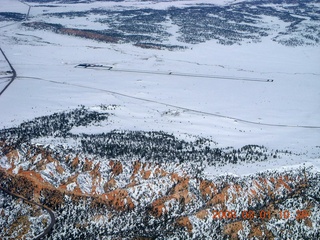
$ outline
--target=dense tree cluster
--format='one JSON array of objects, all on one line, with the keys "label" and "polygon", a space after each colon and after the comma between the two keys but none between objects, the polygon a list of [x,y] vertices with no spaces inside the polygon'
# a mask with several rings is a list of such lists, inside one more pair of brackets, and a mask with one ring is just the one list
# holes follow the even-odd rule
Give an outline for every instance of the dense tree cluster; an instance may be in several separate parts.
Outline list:
[{"label": "dense tree cluster", "polygon": [[52,115],[40,117],[24,123],[17,127],[3,130],[0,133],[0,139],[5,140],[8,145],[19,146],[24,142],[28,142],[32,139],[48,136],[78,139],[81,144],[81,148],[69,150],[76,154],[80,152],[107,158],[134,159],[134,158],[160,162],[172,161],[185,162],[203,162],[205,161],[211,165],[231,163],[235,164],[242,161],[248,162],[261,161],[267,160],[271,156],[276,157],[276,152],[269,152],[264,146],[250,145],[245,146],[240,149],[227,148],[225,149],[208,147],[204,142],[212,141],[208,139],[199,139],[193,142],[189,142],[177,139],[174,135],[163,132],[121,131],[115,130],[107,133],[95,134],[72,134],[69,132],[73,127],[82,126],[86,126],[96,122],[103,121],[108,119],[108,114],[89,110],[83,107],[67,112],[56,113]]},{"label": "dense tree cluster", "polygon": [[[86,37],[89,33],[101,36],[92,39],[103,41],[104,37],[117,39],[121,42],[130,42],[140,47],[149,44],[163,44],[165,47],[169,38],[172,35],[169,30],[168,21],[179,27],[177,39],[182,43],[196,44],[210,40],[216,40],[218,43],[226,45],[239,44],[242,42],[258,42],[264,37],[273,34],[274,23],[264,21],[265,16],[271,17],[289,24],[284,31],[278,32],[272,40],[288,46],[311,45],[318,44],[320,40],[319,35],[320,30],[315,27],[319,25],[320,18],[315,5],[311,4],[312,0],[298,1],[288,4],[283,5],[287,0],[278,0],[272,2],[273,6],[266,1],[246,1],[234,4],[224,6],[210,5],[200,5],[180,8],[174,7],[162,10],[152,9],[130,9],[116,10],[94,9],[83,11],[62,12],[44,14],[53,17],[65,18],[86,17],[94,17],[95,21],[106,25],[106,30],[97,30],[77,29],[87,34],[75,36]],[[49,29],[57,32],[64,33],[61,29],[65,27],[54,24],[40,23],[36,25],[28,23],[26,25],[31,27]],[[305,20],[310,18],[310,22]],[[313,30],[307,30],[313,28]]]},{"label": "dense tree cluster", "polygon": [[9,175],[8,176],[4,170],[0,170],[0,180],[1,178],[0,186],[8,190],[13,193],[21,195],[28,199],[32,199],[34,191],[35,185],[26,178],[27,177],[21,176],[13,177]]},{"label": "dense tree cluster", "polygon": [[50,218],[46,211],[37,206],[31,206],[19,199],[8,194],[1,190],[0,191],[0,238],[3,239],[33,239],[44,231],[44,230],[48,225],[50,221]]},{"label": "dense tree cluster", "polygon": [[20,143],[24,141],[28,141],[31,139],[40,137],[45,136],[64,136],[74,127],[81,126],[85,126],[90,124],[108,119],[108,113],[100,113],[86,109],[82,106],[81,108],[78,108],[72,111],[66,112],[57,113],[47,116],[40,117],[30,121],[20,124],[19,127],[2,130],[0,130],[0,139],[8,141],[16,142]]},{"label": "dense tree cluster", "polygon": [[93,135],[82,135],[81,143],[82,145],[82,151],[91,154],[98,155],[102,157],[113,158],[130,159],[134,158],[160,162],[172,161],[185,162],[183,161],[196,162],[207,162],[211,165],[222,165],[227,163],[250,162],[267,160],[270,155],[275,156],[276,158],[276,153],[268,152],[266,148],[262,146],[252,145],[245,146],[240,149],[226,148],[228,149],[215,148],[211,148],[202,144],[198,141],[192,142],[187,142],[176,138],[170,134],[162,132],[144,132],[122,131],[112,131],[112,132]]},{"label": "dense tree cluster", "polygon": [[19,13],[15,12],[0,12],[0,22],[3,21],[21,21],[25,19],[26,15],[24,14]]}]

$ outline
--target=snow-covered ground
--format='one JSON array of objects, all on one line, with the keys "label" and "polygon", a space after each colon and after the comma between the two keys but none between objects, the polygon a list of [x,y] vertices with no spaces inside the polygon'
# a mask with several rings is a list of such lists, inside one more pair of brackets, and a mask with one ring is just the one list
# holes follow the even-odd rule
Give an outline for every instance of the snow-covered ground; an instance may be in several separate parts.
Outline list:
[{"label": "snow-covered ground", "polygon": [[[141,49],[128,44],[110,44],[57,34],[47,31],[33,30],[23,27],[19,23],[0,29],[1,46],[17,72],[18,77],[0,98],[0,128],[15,126],[26,120],[83,105],[93,107],[102,104],[114,104],[118,107],[108,112],[113,114],[108,122],[97,126],[73,129],[73,132],[87,132],[94,133],[116,129],[137,130],[160,130],[172,133],[182,138],[189,134],[212,138],[222,147],[228,146],[239,147],[248,144],[264,145],[272,149],[281,149],[305,154],[293,162],[294,165],[304,161],[318,161],[320,154],[320,46],[285,47],[271,40],[272,36],[263,38],[262,42],[249,44],[226,46],[211,41],[195,45],[189,45],[188,49],[176,51]],[[134,2],[128,1],[123,3],[107,2],[96,2],[89,6],[95,9],[101,5],[144,7],[164,8],[178,3],[163,2],[151,5],[147,2]],[[40,20],[36,13],[43,11],[72,11],[88,8],[86,4],[62,5],[58,8],[50,8],[32,7],[30,14]],[[92,63],[113,66],[113,70],[93,68],[74,68],[81,63]],[[16,1],[6,0],[6,8],[12,7],[19,12],[27,11],[27,6]],[[170,75],[169,72],[194,75],[227,76],[234,79]],[[271,161],[269,165],[279,167],[293,163],[279,160],[276,164]],[[257,166],[250,166],[251,169],[262,170]],[[139,71],[135,72],[120,71],[121,69]],[[178,4],[187,4],[195,2],[185,1]],[[174,26],[171,33],[178,32]],[[1,22],[2,27],[10,22]],[[155,73],[142,73],[149,70]],[[257,79],[260,81],[247,81],[251,79]],[[274,82],[266,82],[269,78]]]},{"label": "snow-covered ground", "polygon": [[318,158],[306,160],[302,160],[301,157],[291,157],[289,158],[271,159],[267,161],[262,162],[248,163],[240,163],[236,165],[228,165],[216,167],[212,166],[206,168],[205,174],[210,178],[222,175],[226,175],[243,176],[254,174],[259,172],[263,173],[267,170],[274,171],[280,171],[278,172],[284,171],[300,169],[306,168],[310,168],[311,171],[318,172],[320,171],[320,159]]}]

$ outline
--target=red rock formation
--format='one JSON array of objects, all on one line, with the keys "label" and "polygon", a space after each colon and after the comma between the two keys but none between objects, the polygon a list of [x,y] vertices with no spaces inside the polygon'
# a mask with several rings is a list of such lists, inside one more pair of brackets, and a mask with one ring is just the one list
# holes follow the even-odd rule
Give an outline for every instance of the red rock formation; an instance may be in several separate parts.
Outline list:
[{"label": "red rock formation", "polygon": [[134,204],[127,191],[128,190],[122,189],[117,189],[115,190],[110,192],[102,195],[107,199],[105,201],[107,206],[118,211],[122,211],[135,209],[134,208]]},{"label": "red rock formation", "polygon": [[191,233],[193,228],[191,223],[188,217],[182,217],[176,220],[176,225],[178,226],[185,227],[189,233]]},{"label": "red rock formation", "polygon": [[111,168],[111,170],[113,174],[113,176],[117,176],[121,174],[123,171],[122,165],[120,161],[115,161],[111,160],[109,163],[109,165]]}]

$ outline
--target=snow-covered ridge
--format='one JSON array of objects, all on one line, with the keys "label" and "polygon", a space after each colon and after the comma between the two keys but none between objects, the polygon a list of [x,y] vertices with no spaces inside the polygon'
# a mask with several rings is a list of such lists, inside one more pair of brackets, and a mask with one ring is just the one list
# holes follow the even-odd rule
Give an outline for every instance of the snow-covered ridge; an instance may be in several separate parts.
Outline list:
[{"label": "snow-covered ridge", "polygon": [[[52,234],[56,237],[80,235],[90,236],[108,222],[108,232],[99,233],[99,236],[122,236],[123,232],[131,232],[132,237],[141,234],[151,236],[155,229],[162,229],[160,237],[168,237],[201,238],[207,234],[230,237],[233,233],[226,229],[232,228],[237,229],[238,236],[245,236],[257,228],[265,234],[279,235],[274,230],[278,225],[274,223],[282,220],[281,227],[293,222],[286,236],[294,236],[302,223],[306,228],[297,234],[315,236],[319,217],[319,210],[316,206],[319,183],[319,171],[312,164],[277,170],[269,168],[243,176],[212,174],[209,179],[204,167],[210,165],[218,172],[225,167],[230,169],[234,167],[240,171],[243,164],[270,165],[276,160],[299,157],[289,152],[277,150],[271,151],[262,146],[248,145],[236,150],[231,147],[219,149],[210,139],[198,138],[189,142],[164,132],[114,131],[108,133],[76,134],[70,132],[73,127],[83,127],[108,121],[108,113],[113,107],[101,105],[90,110],[83,107],[69,111],[41,117],[24,123],[14,128],[2,130],[0,134],[2,156],[0,170],[1,186],[33,199],[56,210],[59,219]],[[253,225],[242,217],[242,212],[251,210],[257,213],[270,211],[269,228],[264,230],[262,225]],[[235,218],[221,221],[215,217],[215,213],[226,210],[234,212]],[[75,224],[75,218],[80,225],[90,226],[90,230],[79,231],[80,226],[76,224],[68,229],[62,228],[66,223]],[[67,143],[69,138],[78,143],[73,149],[60,143]],[[279,214],[284,209],[290,213],[290,218],[283,219]],[[299,216],[298,211],[307,211],[301,223],[297,223]],[[19,188],[19,182],[29,186],[27,188]],[[46,145],[36,143],[38,138],[42,143],[45,139]],[[219,231],[213,230],[221,225],[223,229]],[[127,220],[122,221],[124,213]]]}]

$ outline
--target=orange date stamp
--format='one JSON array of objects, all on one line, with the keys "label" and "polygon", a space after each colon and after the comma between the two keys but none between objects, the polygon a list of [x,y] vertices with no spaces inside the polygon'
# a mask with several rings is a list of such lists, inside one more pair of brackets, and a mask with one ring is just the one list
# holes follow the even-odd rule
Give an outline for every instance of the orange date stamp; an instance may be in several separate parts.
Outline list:
[{"label": "orange date stamp", "polygon": [[270,212],[272,211],[264,210],[247,210],[243,211],[239,214],[234,210],[214,210],[212,211],[213,215],[213,219],[236,219],[249,220],[256,219],[267,220],[272,218],[285,219],[293,218],[297,220],[300,220],[308,218],[310,216],[310,212],[308,210],[304,209],[302,210],[296,210],[295,212],[291,212],[288,210],[281,210]]}]

